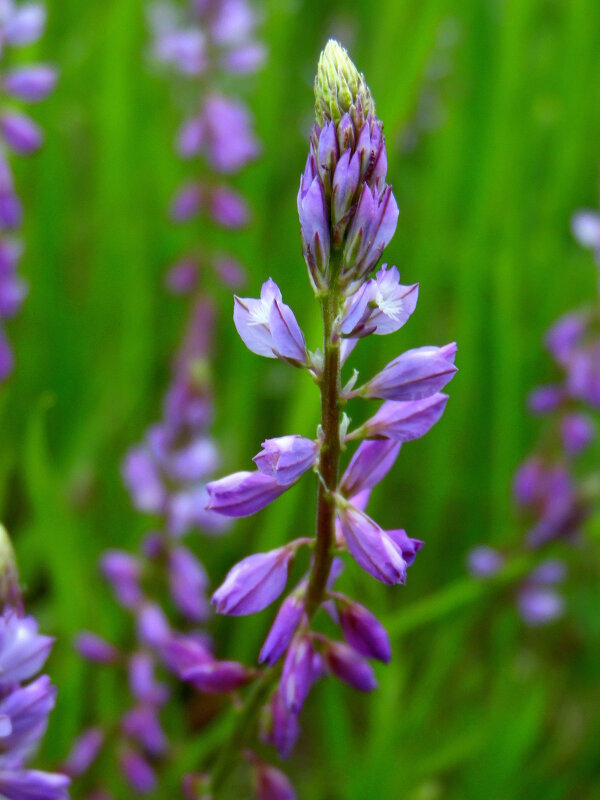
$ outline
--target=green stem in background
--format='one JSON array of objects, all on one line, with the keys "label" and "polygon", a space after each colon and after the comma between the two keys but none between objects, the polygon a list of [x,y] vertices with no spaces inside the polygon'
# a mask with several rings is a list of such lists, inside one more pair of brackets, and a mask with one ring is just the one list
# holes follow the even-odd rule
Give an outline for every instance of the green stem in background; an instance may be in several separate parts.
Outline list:
[{"label": "green stem in background", "polygon": [[308,616],[312,616],[323,599],[332,561],[332,546],[334,542],[335,506],[332,494],[337,488],[339,472],[340,450],[339,430],[340,425],[341,365],[339,338],[334,334],[334,322],[338,313],[339,295],[335,289],[329,291],[322,300],[324,368],[320,385],[321,391],[321,423],[323,434],[320,459],[320,478],[317,500],[316,533],[316,542],[305,605]]}]

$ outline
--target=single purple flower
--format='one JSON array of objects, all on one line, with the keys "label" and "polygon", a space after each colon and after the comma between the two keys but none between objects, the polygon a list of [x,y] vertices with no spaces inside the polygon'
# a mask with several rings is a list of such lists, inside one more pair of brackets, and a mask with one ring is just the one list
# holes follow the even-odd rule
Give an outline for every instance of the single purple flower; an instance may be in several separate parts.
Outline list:
[{"label": "single purple flower", "polygon": [[43,32],[46,22],[46,11],[43,5],[33,2],[28,3],[18,6],[9,0],[3,12],[3,17],[2,21],[3,33],[2,37],[5,42],[13,46],[22,46],[32,44],[38,41]]},{"label": "single purple flower", "polygon": [[7,609],[0,618],[0,673],[1,679],[4,684],[16,683],[33,677],[41,668],[47,659],[55,639],[39,634],[37,622],[31,617],[18,617],[14,611]]},{"label": "single purple flower", "polygon": [[329,264],[330,248],[329,218],[323,185],[317,173],[314,156],[309,154],[304,173],[301,179],[300,186],[297,197],[297,204],[300,221],[304,255],[311,275],[317,286],[315,277],[317,273],[325,275]]},{"label": "single purple flower", "polygon": [[585,414],[579,413],[572,413],[564,415],[560,423],[560,433],[563,445],[567,453],[573,455],[577,455],[587,448],[592,442],[596,435],[596,426],[594,420]]},{"label": "single purple flower", "polygon": [[358,281],[374,269],[382,255],[383,251],[395,233],[399,212],[391,187],[386,187],[380,195],[376,189],[364,184],[353,220],[349,227],[344,252],[343,272],[351,280]]},{"label": "single purple flower", "polygon": [[438,393],[422,400],[410,401],[386,401],[375,415],[370,419],[359,429],[347,438],[351,439],[360,437],[367,438],[387,438],[397,442],[407,442],[424,436],[439,420],[442,416],[449,398],[444,394]]},{"label": "single purple flower", "polygon": [[159,720],[156,710],[148,705],[142,705],[128,711],[122,718],[121,725],[124,733],[139,744],[144,749],[146,753],[154,757],[159,757],[166,752],[168,745],[166,737]]},{"label": "single purple flower", "polygon": [[532,626],[537,626],[546,624],[562,616],[564,609],[564,601],[562,597],[552,589],[538,586],[525,586],[518,595],[518,605],[521,616],[526,623]]},{"label": "single purple flower", "polygon": [[343,500],[338,506],[337,511],[342,533],[350,553],[360,566],[379,581],[388,584],[405,583],[407,565],[401,553],[387,533],[380,528],[371,518]]},{"label": "single purple flower", "polygon": [[457,370],[454,361],[456,353],[456,344],[452,343],[443,347],[423,347],[406,351],[387,365],[383,370],[360,389],[350,394],[371,398],[377,398],[398,401],[413,401],[425,399],[442,390],[453,377]]},{"label": "single purple flower", "polygon": [[77,738],[73,744],[66,760],[60,770],[70,777],[75,778],[85,774],[93,763],[97,758],[104,743],[105,737],[101,729],[93,727],[88,729]]},{"label": "single purple flower", "polygon": [[146,794],[151,792],[157,787],[157,779],[155,771],[149,762],[139,752],[128,748],[120,756],[119,762],[124,776],[127,781],[134,790],[142,794]]},{"label": "single purple flower", "polygon": [[385,629],[373,614],[361,605],[341,595],[335,595],[336,606],[341,627],[347,644],[357,652],[368,658],[373,658],[386,663],[391,660],[391,647],[388,634]]},{"label": "single purple flower", "polygon": [[484,578],[490,577],[496,574],[502,567],[504,563],[504,559],[501,553],[491,547],[485,546],[479,546],[471,550],[468,555],[468,565],[470,573],[474,576]]},{"label": "single purple flower", "polygon": [[233,567],[218,590],[213,595],[212,601],[219,613],[230,615],[246,615],[261,611],[276,599],[284,590],[287,580],[289,567],[293,554],[293,549],[288,546],[265,553],[258,553],[244,559]]},{"label": "single purple flower", "polygon": [[290,435],[266,440],[262,444],[263,450],[252,459],[261,473],[268,475],[277,481],[280,485],[289,486],[299,479],[301,475],[313,466],[317,458],[318,450],[318,444],[314,441],[298,435]]},{"label": "single purple flower", "polygon": [[119,602],[127,608],[133,608],[138,605],[142,598],[139,582],[141,575],[141,566],[139,560],[123,551],[109,550],[103,556],[100,561],[100,568],[103,575],[109,582]]},{"label": "single purple flower", "polygon": [[162,646],[161,651],[162,658],[167,667],[179,677],[181,678],[184,673],[197,666],[207,664],[213,662],[214,658],[211,651],[205,642],[194,636],[189,635],[187,636],[174,636]]},{"label": "single purple flower", "polygon": [[14,112],[5,112],[0,117],[0,132],[8,145],[15,153],[25,155],[29,154],[37,150],[42,145],[43,139],[43,135],[40,128],[27,116]]},{"label": "single purple flower", "polygon": [[185,185],[179,190],[172,202],[171,209],[171,216],[174,221],[181,222],[185,222],[197,216],[201,209],[203,200],[203,195],[202,188],[198,183],[194,182]]},{"label": "single purple flower", "polygon": [[559,386],[541,386],[529,393],[528,404],[529,409],[532,413],[541,415],[551,413],[559,408],[565,398],[564,390]]},{"label": "single purple flower", "polygon": [[347,498],[353,498],[357,495],[377,485],[387,474],[394,464],[400,451],[401,444],[388,438],[379,440],[365,440],[359,445],[342,477],[340,485],[340,492]]},{"label": "single purple flower", "polygon": [[278,687],[273,694],[267,710],[266,724],[263,733],[264,740],[276,747],[282,758],[287,758],[291,755],[299,734],[298,715],[289,710],[283,699],[280,687]]},{"label": "single purple flower", "polygon": [[3,80],[3,88],[9,95],[26,102],[36,102],[45,99],[56,85],[56,71],[45,64],[15,69],[6,74]]},{"label": "single purple flower", "polygon": [[256,767],[256,794],[257,800],[296,800],[296,794],[286,775],[281,771],[272,766],[260,762]]},{"label": "single purple flower", "polygon": [[213,188],[211,194],[210,201],[211,213],[215,222],[226,228],[230,229],[241,228],[247,224],[249,217],[249,209],[245,200],[240,194],[224,186]]},{"label": "single purple flower", "polygon": [[281,292],[275,283],[270,279],[262,285],[260,299],[244,298],[235,297],[234,308],[234,322],[239,335],[250,351],[269,358],[283,357],[293,363],[304,364],[306,360],[306,346],[302,332],[291,309],[283,303]]},{"label": "single purple flower", "polygon": [[374,279],[368,281],[347,301],[341,327],[342,335],[353,338],[358,338],[371,334],[384,335],[395,332],[406,323],[416,308],[419,288],[418,284],[408,285],[401,285],[399,272],[396,267],[388,268],[384,264],[382,269],[378,271]]},{"label": "single purple flower", "polygon": [[80,655],[86,660],[98,663],[105,664],[117,663],[120,658],[120,654],[117,648],[96,634],[87,632],[83,632],[77,636],[75,646]]},{"label": "single purple flower", "polygon": [[172,549],[169,555],[169,584],[172,598],[180,611],[185,617],[193,621],[201,621],[207,618],[208,608],[205,594],[208,586],[208,577],[202,565],[188,549],[180,546]]},{"label": "single purple flower", "polygon": [[208,504],[207,509],[229,517],[239,517],[250,516],[265,507],[279,496],[289,487],[281,485],[273,478],[260,472],[238,472],[207,484],[206,488],[210,499]]},{"label": "single purple flower", "polygon": [[587,317],[578,312],[565,315],[555,323],[548,331],[546,337],[546,346],[550,352],[560,364],[566,365],[577,346],[580,344],[586,330],[588,323]]},{"label": "single purple flower", "polygon": [[372,668],[369,663],[358,654],[353,648],[341,643],[328,641],[323,649],[327,666],[335,676],[352,687],[364,692],[373,691],[378,685]]},{"label": "single purple flower", "polygon": [[207,694],[222,693],[234,691],[247,683],[252,677],[252,672],[241,664],[231,661],[211,661],[194,666],[182,672],[181,678],[190,683],[199,691]]},{"label": "single purple flower", "polygon": [[259,154],[260,148],[252,128],[252,118],[244,104],[237,100],[214,94],[205,100],[203,119],[205,143],[209,160],[216,171],[224,174],[236,172]]},{"label": "single purple flower", "polygon": [[298,715],[309,693],[315,679],[314,668],[314,651],[310,636],[299,632],[294,638],[288,650],[284,663],[279,686],[284,705],[291,712]]},{"label": "single purple flower", "polygon": [[167,687],[163,684],[156,681],[154,673],[154,659],[148,652],[136,652],[130,657],[128,666],[130,690],[133,696],[141,703],[147,703],[153,705],[161,705],[165,703],[168,698],[169,694]]},{"label": "single purple flower", "polygon": [[304,614],[304,600],[303,593],[294,592],[283,601],[260,652],[259,657],[259,663],[266,663],[272,667],[283,655],[291,642]]},{"label": "single purple flower", "polygon": [[140,643],[151,648],[160,648],[164,643],[168,641],[171,635],[169,623],[160,605],[156,603],[145,602],[138,611],[137,622],[137,635]]}]

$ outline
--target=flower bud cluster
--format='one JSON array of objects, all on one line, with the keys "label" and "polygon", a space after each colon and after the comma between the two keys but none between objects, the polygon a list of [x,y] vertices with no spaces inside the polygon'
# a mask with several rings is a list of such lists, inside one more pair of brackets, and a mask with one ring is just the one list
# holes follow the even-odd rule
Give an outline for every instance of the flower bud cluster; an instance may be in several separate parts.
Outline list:
[{"label": "flower bud cluster", "polygon": [[27,285],[17,272],[23,249],[17,233],[22,224],[23,212],[21,202],[16,192],[10,162],[10,155],[28,155],[38,150],[43,142],[43,132],[20,108],[23,104],[38,103],[50,94],[56,84],[56,70],[45,64],[22,65],[18,58],[18,66],[11,66],[12,53],[38,41],[44,31],[46,16],[44,5],[32,2],[19,3],[12,0],[4,0],[0,8],[0,381],[6,379],[14,368],[14,354],[4,332],[4,323],[18,314],[27,294]]},{"label": "flower bud cluster", "polygon": [[[194,101],[178,132],[175,145],[179,157],[194,164],[195,176],[179,187],[171,205],[171,218],[178,223],[197,221],[202,215],[218,227],[233,230],[245,227],[251,213],[242,195],[223,181],[223,177],[233,175],[258,156],[260,148],[253,130],[252,116],[242,100],[223,91],[219,86],[231,77],[249,76],[262,66],[266,50],[256,38],[258,15],[247,0],[188,0],[184,9],[174,5],[157,5],[152,15],[155,60],[175,72],[182,82],[191,85]],[[207,268],[215,272],[219,280],[235,288],[244,282],[244,269],[234,258],[221,252],[211,252],[204,246],[192,245],[187,253],[172,266],[167,276],[167,286],[176,294],[190,293],[198,286],[202,272]]]},{"label": "flower bud cluster", "polygon": [[[560,380],[537,388],[529,394],[529,410],[534,415],[547,418],[547,430],[539,447],[516,471],[513,487],[514,499],[528,525],[524,546],[531,551],[544,550],[558,540],[568,543],[576,543],[599,498],[599,475],[589,460],[590,451],[597,438],[597,423],[595,416],[600,409],[600,304],[597,299],[592,305],[565,315],[552,325],[546,336],[546,346],[560,372]],[[527,624],[540,625],[560,617],[564,611],[564,600],[558,589],[567,574],[564,563],[555,559],[545,561],[527,577],[518,590],[517,604],[521,615]],[[584,210],[573,216],[573,233],[580,244],[592,250],[600,268],[600,213]],[[504,562],[506,555],[487,547],[480,547],[470,553],[471,573],[484,577],[495,574]]]}]

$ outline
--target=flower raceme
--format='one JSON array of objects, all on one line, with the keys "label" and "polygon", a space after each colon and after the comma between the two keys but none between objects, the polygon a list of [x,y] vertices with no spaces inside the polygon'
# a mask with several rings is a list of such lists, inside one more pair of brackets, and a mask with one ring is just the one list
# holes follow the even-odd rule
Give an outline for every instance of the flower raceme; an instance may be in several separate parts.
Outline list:
[{"label": "flower raceme", "polygon": [[[407,322],[417,306],[418,284],[402,285],[397,268],[377,265],[396,228],[398,209],[391,187],[386,182],[387,158],[383,128],[366,82],[339,43],[330,40],[320,58],[315,88],[317,121],[310,138],[310,148],[297,199],[304,258],[323,318],[323,348],[311,353],[296,318],[272,278],[263,284],[259,298],[235,298],[233,318],[241,339],[252,352],[308,371],[321,390],[323,415],[314,439],[295,434],[265,440],[254,460],[256,471],[238,472],[207,484],[209,511],[229,517],[247,516],[262,510],[311,471],[317,474],[317,526],[314,538],[295,539],[270,552],[248,556],[234,566],[212,597],[218,613],[241,615],[259,612],[284,593],[292,562],[303,548],[313,551],[307,570],[281,604],[258,659],[272,668],[280,662],[280,680],[271,695],[263,721],[263,737],[289,756],[299,731],[298,716],[313,684],[328,673],[360,691],[371,691],[377,684],[370,660],[389,662],[392,649],[386,632],[370,611],[334,589],[343,565],[338,556],[348,553],[362,569],[384,584],[402,584],[423,543],[400,529],[385,530],[366,511],[372,488],[382,481],[395,463],[403,443],[424,436],[441,418],[449,398],[441,391],[455,375],[456,344],[417,348],[403,353],[356,389],[357,373],[342,389],[341,370],[357,343],[371,335],[393,334]],[[342,407],[354,399],[380,399],[386,401],[371,418],[353,431]],[[342,632],[338,642],[314,629],[313,620],[322,609]],[[356,440],[358,446],[344,471],[340,469],[341,453]],[[215,776],[212,788],[216,795],[227,769]]]}]

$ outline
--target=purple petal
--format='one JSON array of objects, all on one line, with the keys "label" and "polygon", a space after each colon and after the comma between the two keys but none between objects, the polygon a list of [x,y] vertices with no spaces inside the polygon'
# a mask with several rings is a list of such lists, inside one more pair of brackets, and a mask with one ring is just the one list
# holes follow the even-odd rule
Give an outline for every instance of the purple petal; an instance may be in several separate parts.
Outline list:
[{"label": "purple petal", "polygon": [[257,800],[296,800],[296,794],[290,782],[283,772],[276,768],[265,764],[261,763],[257,766],[256,773],[256,792]]},{"label": "purple petal", "polygon": [[273,478],[260,472],[238,472],[208,484],[206,488],[208,492],[210,499],[207,509],[229,517],[242,517],[252,515],[266,506],[278,497],[289,487],[281,485]]},{"label": "purple petal", "polygon": [[309,693],[314,680],[313,660],[314,652],[310,637],[306,635],[296,635],[289,648],[284,663],[280,683],[280,691],[282,700],[286,708],[291,712],[297,714],[301,709]]},{"label": "purple petal", "polygon": [[271,666],[275,664],[287,649],[301,621],[304,611],[304,598],[296,592],[285,599],[280,608],[259,654],[259,663],[266,663]]},{"label": "purple petal", "polygon": [[384,437],[399,442],[407,442],[422,437],[437,423],[442,416],[449,398],[444,394],[435,394],[423,400],[411,401],[386,401],[379,410],[360,430],[365,437],[372,438]]},{"label": "purple petal", "polygon": [[29,154],[39,149],[43,141],[43,135],[40,128],[31,120],[28,117],[14,112],[3,114],[0,118],[0,130],[8,145],[18,154]]},{"label": "purple petal", "polygon": [[351,554],[361,567],[378,580],[387,584],[406,583],[406,563],[391,538],[367,515],[348,504],[343,504],[337,511],[342,533]]},{"label": "purple petal", "polygon": [[78,635],[75,645],[77,650],[81,656],[87,660],[98,663],[106,664],[115,663],[119,660],[120,654],[116,648],[104,639],[92,633],[85,632]]},{"label": "purple petal", "polygon": [[274,351],[279,355],[302,364],[306,363],[306,343],[302,332],[290,307],[275,299],[271,307],[269,318],[269,326],[271,333]]},{"label": "purple petal", "polygon": [[442,347],[422,347],[407,351],[385,366],[382,371],[357,392],[361,396],[399,401],[421,400],[441,391],[453,377],[457,370],[454,364],[456,352],[456,343]]},{"label": "purple petal", "polygon": [[372,668],[369,663],[357,654],[354,649],[344,644],[336,642],[329,642],[325,649],[325,658],[328,667],[335,676],[352,687],[364,692],[373,691],[378,685]]},{"label": "purple petal", "polygon": [[391,647],[388,634],[385,629],[373,614],[360,604],[348,600],[342,597],[336,597],[336,603],[341,627],[346,641],[350,647],[365,657],[379,660],[385,663],[389,662],[391,658]]},{"label": "purple petal", "polygon": [[298,435],[289,435],[272,439],[265,440],[262,444],[262,450],[253,460],[261,473],[269,476],[282,486],[290,486],[312,467],[316,461],[318,453],[318,446],[316,442]]},{"label": "purple petal", "polygon": [[13,8],[4,26],[4,37],[6,42],[12,45],[22,45],[33,44],[39,39],[43,32],[46,22],[46,11],[43,5],[36,3],[26,3],[18,7]]},{"label": "purple petal", "polygon": [[340,486],[340,491],[345,497],[349,498],[375,486],[386,476],[394,464],[400,451],[401,444],[391,440],[369,440],[361,442],[343,475]]},{"label": "purple petal", "polygon": [[289,547],[283,547],[266,553],[255,554],[244,559],[232,568],[221,587],[214,593],[212,601],[219,613],[231,615],[246,615],[261,611],[276,599],[283,591],[287,581],[289,565],[293,553]]},{"label": "purple petal", "polygon": [[471,550],[468,555],[468,566],[470,574],[477,577],[486,578],[495,575],[502,567],[504,563],[504,559],[501,553],[494,549],[486,546],[480,546]]},{"label": "purple petal", "polygon": [[193,684],[198,691],[210,694],[224,693],[234,691],[244,685],[251,679],[252,675],[243,665],[232,661],[213,661],[204,664],[200,664],[185,671],[181,674],[182,679]]},{"label": "purple petal", "polygon": [[7,93],[26,102],[33,102],[42,100],[52,91],[56,83],[56,71],[51,67],[41,65],[16,69],[9,72],[4,78],[4,88]]},{"label": "purple petal", "polygon": [[16,683],[33,677],[41,668],[47,659],[55,639],[39,634],[37,622],[31,617],[19,617],[11,610],[6,610],[0,619],[0,674],[4,684]]}]

